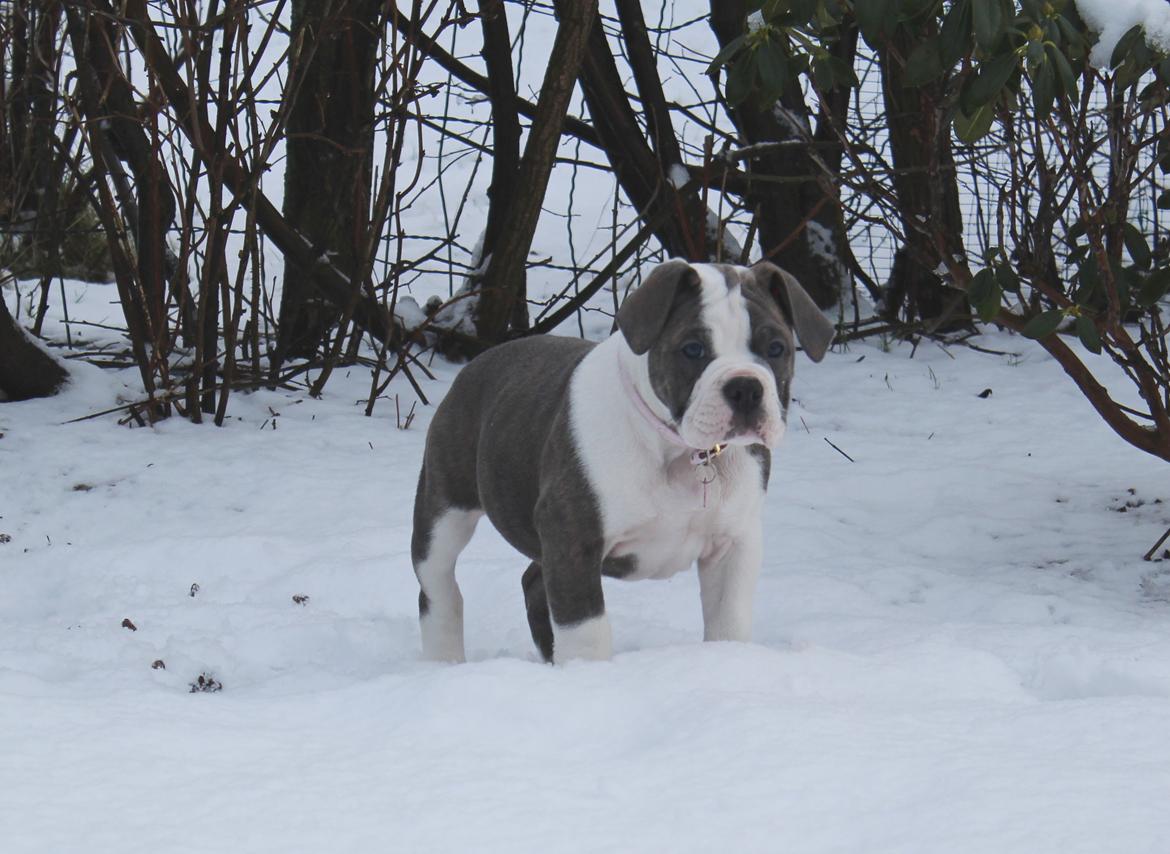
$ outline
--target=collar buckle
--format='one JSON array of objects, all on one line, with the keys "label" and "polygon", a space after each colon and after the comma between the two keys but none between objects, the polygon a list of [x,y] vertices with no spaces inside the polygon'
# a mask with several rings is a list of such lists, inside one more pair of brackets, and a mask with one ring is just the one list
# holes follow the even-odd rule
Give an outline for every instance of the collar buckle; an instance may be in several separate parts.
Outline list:
[{"label": "collar buckle", "polygon": [[706,450],[697,450],[693,451],[690,458],[692,465],[699,466],[710,466],[713,460],[724,452],[728,446],[728,443],[723,443]]}]

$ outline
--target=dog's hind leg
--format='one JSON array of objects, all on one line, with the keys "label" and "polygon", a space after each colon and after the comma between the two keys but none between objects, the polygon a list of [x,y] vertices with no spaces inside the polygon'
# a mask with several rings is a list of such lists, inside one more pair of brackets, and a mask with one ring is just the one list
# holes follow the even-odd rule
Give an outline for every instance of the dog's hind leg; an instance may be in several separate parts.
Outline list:
[{"label": "dog's hind leg", "polygon": [[414,531],[412,538],[412,559],[416,576],[420,584],[419,607],[423,657],[430,660],[459,662],[465,660],[463,624],[463,600],[455,575],[456,560],[471,538],[483,511],[475,510],[445,509],[433,515],[416,506]]},{"label": "dog's hind leg", "polygon": [[533,561],[523,575],[522,584],[526,605],[528,622],[533,639],[543,659],[551,663],[553,659],[553,634],[546,591],[540,565]]}]

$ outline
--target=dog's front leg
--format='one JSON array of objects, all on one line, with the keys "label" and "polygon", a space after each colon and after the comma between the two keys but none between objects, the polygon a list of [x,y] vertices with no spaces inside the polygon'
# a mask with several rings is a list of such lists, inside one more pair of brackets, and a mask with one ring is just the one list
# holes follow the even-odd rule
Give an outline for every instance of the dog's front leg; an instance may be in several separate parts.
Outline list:
[{"label": "dog's front leg", "polygon": [[601,578],[600,544],[580,548],[578,543],[576,548],[546,550],[543,574],[553,630],[553,661],[558,664],[573,659],[608,660],[612,655],[612,633],[608,617],[605,611]]},{"label": "dog's front leg", "polygon": [[571,659],[608,660],[612,654],[612,634],[604,604],[601,569],[603,544],[598,533],[582,528],[580,515],[556,501],[541,501],[536,515],[542,550],[541,560],[543,581],[553,630],[553,663],[563,663]]},{"label": "dog's front leg", "polygon": [[736,641],[749,641],[751,637],[753,598],[762,560],[762,527],[757,523],[738,535],[723,541],[711,553],[701,556],[698,563],[705,641],[731,640]]}]

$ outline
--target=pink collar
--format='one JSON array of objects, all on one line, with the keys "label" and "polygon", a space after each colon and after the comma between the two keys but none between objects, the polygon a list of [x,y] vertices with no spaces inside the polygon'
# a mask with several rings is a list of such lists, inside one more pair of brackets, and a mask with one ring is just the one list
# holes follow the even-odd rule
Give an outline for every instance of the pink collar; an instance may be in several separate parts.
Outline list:
[{"label": "pink collar", "polygon": [[619,371],[623,385],[635,408],[647,423],[672,445],[692,451],[690,459],[693,466],[707,465],[727,448],[726,444],[718,444],[709,449],[694,449],[684,440],[676,429],[666,423],[653,412],[635,386],[624,365],[619,364]]}]

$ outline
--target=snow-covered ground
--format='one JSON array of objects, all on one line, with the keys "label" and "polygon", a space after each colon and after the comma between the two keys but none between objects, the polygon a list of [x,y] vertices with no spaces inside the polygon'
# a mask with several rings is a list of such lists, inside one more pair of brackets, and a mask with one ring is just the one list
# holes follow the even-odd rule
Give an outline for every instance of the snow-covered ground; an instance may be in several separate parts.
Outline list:
[{"label": "snow-covered ground", "polygon": [[[755,645],[703,645],[696,578],[606,586],[618,654],[611,663],[539,664],[527,632],[519,581],[525,563],[485,523],[461,562],[470,663],[446,667],[417,661],[416,586],[409,563],[410,505],[430,407],[399,431],[392,400],[361,416],[370,380],[361,370],[333,376],[322,401],[284,392],[234,396],[225,429],[173,420],[150,430],[117,427],[116,416],[62,423],[137,397],[136,377],[73,363],[74,384],[55,400],[0,405],[0,766],[0,852],[77,852],[692,851],[1162,854],[1170,849],[1170,566],[1140,558],[1170,524],[1166,465],[1127,447],[1108,431],[1053,362],[1032,341],[989,335],[978,343],[1019,356],[994,356],[963,348],[857,345],[798,367],[790,432],[778,454],[766,514],[766,564],[757,599]],[[580,261],[604,244],[610,180],[582,169],[571,226],[543,217],[535,248],[562,263],[569,231]],[[1098,15],[1103,45],[1140,19],[1157,41],[1154,0],[1077,0]],[[72,313],[95,323],[121,322],[108,290],[79,288]],[[522,80],[543,68],[552,22],[532,16]],[[570,169],[560,166],[545,205],[566,215]],[[458,368],[438,362],[423,389],[437,403]],[[707,57],[714,42],[701,19],[678,43]],[[473,194],[461,236],[470,246],[481,225],[486,200]],[[415,232],[440,233],[441,208],[427,203]],[[708,4],[676,3],[667,24],[704,14]],[[283,172],[277,156],[265,190],[278,203]],[[462,189],[471,160],[452,166],[450,186]],[[414,294],[420,301],[447,285],[423,280]],[[405,413],[415,398],[407,383],[394,383]],[[670,96],[689,101],[689,90],[668,74]],[[222,691],[190,693],[201,674]]]},{"label": "snow-covered ground", "polygon": [[[855,345],[798,368],[791,428],[779,453],[766,511],[766,564],[756,605],[757,643],[703,645],[696,578],[606,584],[617,653],[612,663],[538,664],[527,633],[519,580],[524,563],[485,523],[461,562],[470,663],[451,667],[417,661],[416,588],[408,557],[412,493],[430,407],[399,431],[391,401],[362,417],[369,379],[359,370],[333,377],[322,401],[284,392],[235,397],[225,429],[173,420],[150,430],[117,427],[114,415],[69,425],[61,422],[107,408],[134,378],[74,363],[75,383],[56,399],[0,406],[0,576],[0,848],[15,852],[734,851],[789,852],[1166,852],[1170,840],[1170,563],[1144,563],[1140,556],[1170,524],[1166,466],[1115,440],[1043,351],[1024,339],[988,335],[980,344],[1021,354],[1010,358],[959,348]],[[439,400],[458,368],[437,362],[425,392]],[[189,693],[201,674],[223,685],[218,693]],[[405,411],[413,397],[407,384],[395,384]]]}]

